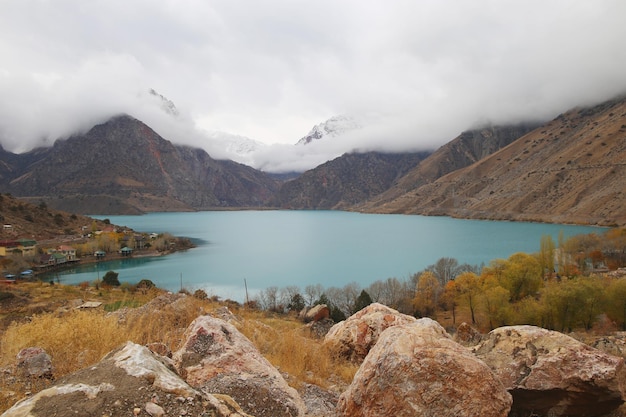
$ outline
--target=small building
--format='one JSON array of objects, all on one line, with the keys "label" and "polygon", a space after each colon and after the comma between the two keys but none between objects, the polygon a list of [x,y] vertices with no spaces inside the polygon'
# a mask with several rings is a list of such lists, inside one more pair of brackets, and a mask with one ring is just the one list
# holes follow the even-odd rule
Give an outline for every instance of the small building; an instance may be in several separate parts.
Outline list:
[{"label": "small building", "polygon": [[100,250],[98,250],[94,252],[94,257],[97,259],[103,259],[105,257],[106,253],[107,252]]},{"label": "small building", "polygon": [[122,256],[131,256],[133,251],[133,249],[126,246],[122,248],[121,248],[119,252]]},{"label": "small building", "polygon": [[77,259],[76,254],[76,249],[70,246],[66,245],[61,245],[57,247],[56,252],[63,254],[66,258],[67,261],[74,261]]},{"label": "small building", "polygon": [[18,242],[18,247],[21,251],[24,256],[34,255],[36,252],[37,241],[32,239],[20,239],[16,242]]},{"label": "small building", "polygon": [[22,254],[22,252],[20,248],[19,249],[20,243],[14,240],[3,240],[1,241],[0,242],[0,256],[6,256],[12,254]]},{"label": "small building", "polygon": [[51,254],[51,256],[53,263],[51,264],[55,265],[59,265],[62,264],[67,263],[67,259],[65,255],[59,252],[55,252]]}]

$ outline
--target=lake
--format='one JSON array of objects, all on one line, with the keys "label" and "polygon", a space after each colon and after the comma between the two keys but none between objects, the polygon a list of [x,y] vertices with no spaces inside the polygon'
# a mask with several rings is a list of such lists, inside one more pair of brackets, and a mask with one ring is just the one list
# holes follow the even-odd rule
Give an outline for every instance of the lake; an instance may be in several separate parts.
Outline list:
[{"label": "lake", "polygon": [[202,289],[209,294],[242,302],[245,298],[245,282],[251,297],[260,290],[272,286],[283,287],[295,285],[302,289],[309,284],[320,284],[324,287],[341,287],[355,281],[364,288],[375,281],[394,277],[404,280],[445,256],[455,258],[460,262],[478,265],[499,258],[506,258],[516,252],[538,252],[542,235],[551,235],[556,243],[560,232],[566,237],[578,234],[604,231],[597,227],[532,223],[472,220],[410,215],[366,214],[336,211],[209,211],[186,213],[154,213],[138,216],[105,216],[114,224],[127,226],[141,232],[164,232],[191,238],[198,247],[186,251],[160,257],[128,259],[82,266],[55,274],[54,279],[66,284],[95,281],[110,270],[118,272],[120,282],[135,283],[142,279],[150,279],[159,287],[174,291],[183,287],[191,291]]}]

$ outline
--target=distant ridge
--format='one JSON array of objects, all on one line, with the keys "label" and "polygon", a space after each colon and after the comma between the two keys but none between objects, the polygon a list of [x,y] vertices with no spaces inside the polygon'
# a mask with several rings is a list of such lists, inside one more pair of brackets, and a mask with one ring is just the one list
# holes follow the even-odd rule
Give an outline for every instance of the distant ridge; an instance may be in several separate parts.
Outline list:
[{"label": "distant ridge", "polygon": [[[622,97],[591,107],[573,109],[526,134],[500,150],[466,167],[452,171],[431,182],[416,182],[414,187],[390,190],[385,194],[396,193],[391,199],[376,198],[360,209],[373,212],[442,215],[470,218],[543,221],[561,223],[582,223],[604,225],[626,225],[626,98]],[[407,174],[406,178],[416,175],[414,171]]]}]

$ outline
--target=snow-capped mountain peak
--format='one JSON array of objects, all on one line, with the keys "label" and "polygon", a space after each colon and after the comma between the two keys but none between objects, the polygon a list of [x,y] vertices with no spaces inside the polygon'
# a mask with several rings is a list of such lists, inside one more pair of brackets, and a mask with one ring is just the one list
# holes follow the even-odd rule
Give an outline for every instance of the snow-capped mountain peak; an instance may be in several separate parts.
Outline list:
[{"label": "snow-capped mountain peak", "polygon": [[326,121],[314,126],[309,133],[297,142],[298,145],[306,145],[314,140],[318,140],[327,137],[336,137],[351,131],[362,128],[361,124],[353,117],[345,115],[339,115],[330,118]]}]

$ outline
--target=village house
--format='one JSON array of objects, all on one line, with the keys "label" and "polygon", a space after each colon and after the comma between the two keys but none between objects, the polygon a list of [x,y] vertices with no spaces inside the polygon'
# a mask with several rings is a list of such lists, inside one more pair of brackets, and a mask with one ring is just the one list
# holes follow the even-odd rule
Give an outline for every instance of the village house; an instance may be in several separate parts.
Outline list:
[{"label": "village house", "polygon": [[30,239],[19,239],[18,242],[18,247],[21,251],[23,256],[28,256],[35,255],[37,251],[37,244],[36,240]]},{"label": "village house", "polygon": [[11,240],[2,240],[4,241],[0,241],[0,256],[7,256],[13,254],[21,254],[21,251],[19,249],[19,244],[17,241]]},{"label": "village house", "polygon": [[62,253],[54,252],[51,253],[47,253],[40,256],[39,261],[41,266],[54,266],[66,263],[67,259]]},{"label": "village house", "polygon": [[18,240],[4,240],[0,241],[0,256],[5,256],[13,254],[26,256],[31,255],[35,255],[37,242],[31,239],[20,239]]},{"label": "village house", "polygon": [[76,249],[70,246],[66,245],[61,245],[56,248],[56,252],[63,254],[66,258],[67,261],[72,261],[77,260],[76,253]]}]

